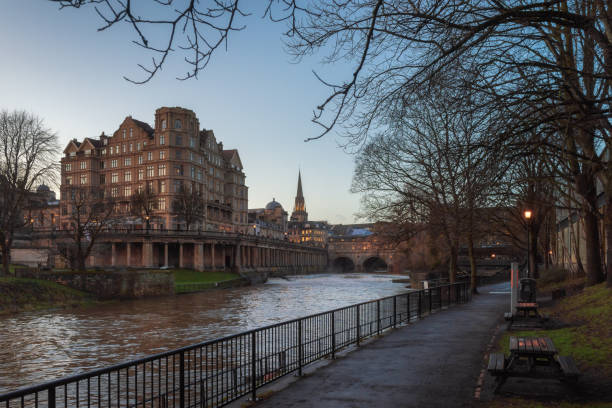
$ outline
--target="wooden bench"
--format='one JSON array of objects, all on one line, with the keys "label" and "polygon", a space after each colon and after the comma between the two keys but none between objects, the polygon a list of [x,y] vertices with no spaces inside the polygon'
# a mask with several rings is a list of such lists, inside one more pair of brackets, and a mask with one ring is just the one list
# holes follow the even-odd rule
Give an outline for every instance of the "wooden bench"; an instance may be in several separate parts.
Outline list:
[{"label": "wooden bench", "polygon": [[575,362],[571,356],[557,356],[557,361],[559,364],[564,376],[568,379],[572,380],[576,380],[580,373]]},{"label": "wooden bench", "polygon": [[505,368],[505,355],[502,353],[491,353],[489,356],[489,363],[487,369],[491,375],[496,376],[504,374]]}]

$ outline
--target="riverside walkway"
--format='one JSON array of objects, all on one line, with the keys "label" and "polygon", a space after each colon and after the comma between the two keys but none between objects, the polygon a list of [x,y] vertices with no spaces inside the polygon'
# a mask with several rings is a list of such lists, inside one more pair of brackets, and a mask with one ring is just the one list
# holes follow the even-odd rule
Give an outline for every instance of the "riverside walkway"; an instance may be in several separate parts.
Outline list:
[{"label": "riverside walkway", "polygon": [[317,370],[311,375],[306,375],[284,389],[257,403],[256,407],[446,407],[466,407],[472,405],[476,385],[483,363],[483,355],[496,326],[509,306],[509,282],[479,288],[480,294],[473,296],[472,301],[434,314],[407,327],[402,327],[373,341]]}]

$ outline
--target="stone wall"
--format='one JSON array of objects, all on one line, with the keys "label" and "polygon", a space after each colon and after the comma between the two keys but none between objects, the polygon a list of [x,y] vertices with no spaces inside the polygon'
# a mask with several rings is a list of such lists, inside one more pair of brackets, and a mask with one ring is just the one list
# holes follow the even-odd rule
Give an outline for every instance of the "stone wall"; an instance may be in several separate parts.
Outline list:
[{"label": "stone wall", "polygon": [[292,266],[288,267],[260,267],[252,269],[242,269],[239,273],[253,284],[265,283],[269,277],[280,277],[294,275],[301,275],[322,273],[326,273],[326,268],[318,266]]},{"label": "stone wall", "polygon": [[42,271],[24,268],[15,270],[18,277],[49,280],[67,286],[93,294],[100,299],[131,299],[151,296],[170,295],[174,294],[174,277],[172,273],[160,271],[122,271],[78,272],[64,272]]}]

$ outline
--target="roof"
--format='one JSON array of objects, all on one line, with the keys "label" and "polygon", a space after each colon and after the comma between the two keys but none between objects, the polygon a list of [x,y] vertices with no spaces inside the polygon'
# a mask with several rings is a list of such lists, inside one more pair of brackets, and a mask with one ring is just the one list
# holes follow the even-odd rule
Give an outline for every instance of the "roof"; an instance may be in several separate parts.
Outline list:
[{"label": "roof", "polygon": [[149,135],[153,135],[154,131],[154,130],[148,123],[138,120],[132,118],[132,120],[137,126],[146,131]]},{"label": "roof", "polygon": [[273,198],[273,200],[266,205],[265,209],[268,210],[273,210],[279,207],[280,207],[282,211],[283,209],[282,205]]}]

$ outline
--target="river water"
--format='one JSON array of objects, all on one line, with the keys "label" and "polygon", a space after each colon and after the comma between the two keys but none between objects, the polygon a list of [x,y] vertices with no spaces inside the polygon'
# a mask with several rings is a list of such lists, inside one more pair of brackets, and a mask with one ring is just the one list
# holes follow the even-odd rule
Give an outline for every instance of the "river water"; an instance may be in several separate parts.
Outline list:
[{"label": "river water", "polygon": [[82,308],[26,313],[0,318],[0,394],[19,388],[172,349],[323,311],[382,297],[407,292],[405,284],[391,282],[398,276],[367,274],[318,275],[294,276],[284,279],[272,279],[262,285],[140,300],[115,302]]}]

